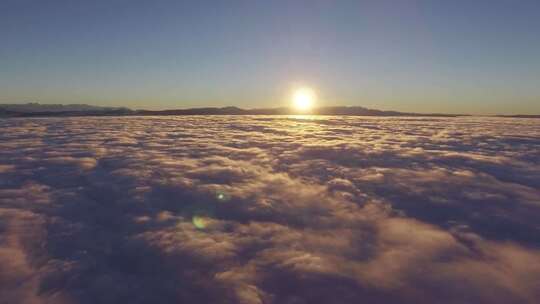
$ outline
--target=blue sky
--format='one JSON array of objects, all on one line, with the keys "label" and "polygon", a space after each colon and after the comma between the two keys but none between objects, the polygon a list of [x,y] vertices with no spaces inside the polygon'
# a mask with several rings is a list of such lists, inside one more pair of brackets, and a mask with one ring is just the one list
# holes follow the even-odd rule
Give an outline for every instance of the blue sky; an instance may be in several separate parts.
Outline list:
[{"label": "blue sky", "polygon": [[83,103],[153,109],[234,105],[249,108],[287,104],[291,89],[305,84],[317,89],[320,105],[355,105],[416,112],[493,113],[540,113],[540,1],[214,1],[158,1],[119,0],[97,1],[63,0],[0,0],[0,102]]}]

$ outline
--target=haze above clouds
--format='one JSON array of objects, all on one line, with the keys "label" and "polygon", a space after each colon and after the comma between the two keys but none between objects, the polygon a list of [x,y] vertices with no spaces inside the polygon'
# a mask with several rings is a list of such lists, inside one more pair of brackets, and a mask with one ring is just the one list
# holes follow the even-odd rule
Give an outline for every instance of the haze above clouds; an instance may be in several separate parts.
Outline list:
[{"label": "haze above clouds", "polygon": [[540,120],[465,117],[459,118],[417,118],[213,116],[207,117],[177,117],[0,119],[0,303],[416,303],[534,303],[540,296]]}]

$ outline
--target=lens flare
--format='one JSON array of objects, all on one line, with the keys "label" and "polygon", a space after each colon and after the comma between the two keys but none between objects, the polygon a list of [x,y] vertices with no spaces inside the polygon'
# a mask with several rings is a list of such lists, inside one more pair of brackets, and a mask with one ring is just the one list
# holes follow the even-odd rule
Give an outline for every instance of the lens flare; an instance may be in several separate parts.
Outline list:
[{"label": "lens flare", "polygon": [[192,221],[193,225],[198,229],[205,229],[207,225],[208,221],[203,217],[199,216],[195,215],[197,216],[193,216]]},{"label": "lens flare", "polygon": [[216,191],[216,193],[215,197],[220,201],[225,202],[229,200],[230,199],[230,195],[223,191]]}]

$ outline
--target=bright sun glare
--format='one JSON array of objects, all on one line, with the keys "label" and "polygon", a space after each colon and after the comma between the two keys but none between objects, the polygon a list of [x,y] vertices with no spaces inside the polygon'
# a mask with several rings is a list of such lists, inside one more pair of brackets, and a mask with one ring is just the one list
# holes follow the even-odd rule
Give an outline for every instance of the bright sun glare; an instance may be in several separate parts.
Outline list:
[{"label": "bright sun glare", "polygon": [[312,89],[308,87],[301,87],[303,88],[299,88],[294,91],[292,99],[294,108],[298,110],[303,112],[308,111],[312,108],[316,99],[316,95],[313,89]]}]

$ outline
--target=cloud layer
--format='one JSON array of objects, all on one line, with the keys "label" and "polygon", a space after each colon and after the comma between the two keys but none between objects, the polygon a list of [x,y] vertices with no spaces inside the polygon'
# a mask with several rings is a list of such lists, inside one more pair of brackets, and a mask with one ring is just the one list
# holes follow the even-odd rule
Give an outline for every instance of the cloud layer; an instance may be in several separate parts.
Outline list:
[{"label": "cloud layer", "polygon": [[0,303],[426,303],[535,303],[540,296],[540,128],[539,120],[480,118],[415,118],[214,116],[210,117],[135,117],[7,119],[0,122]]}]

